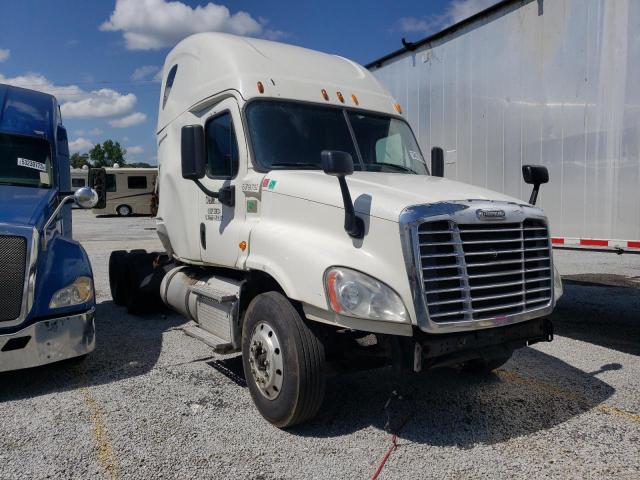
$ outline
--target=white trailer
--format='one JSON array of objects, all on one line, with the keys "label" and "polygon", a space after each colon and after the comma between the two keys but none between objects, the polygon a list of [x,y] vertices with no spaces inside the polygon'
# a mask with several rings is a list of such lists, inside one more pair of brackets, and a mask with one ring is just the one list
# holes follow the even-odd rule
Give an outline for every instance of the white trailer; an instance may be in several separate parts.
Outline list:
[{"label": "white trailer", "polygon": [[640,253],[640,48],[640,2],[633,0],[509,0],[500,3],[452,27],[415,43],[403,41],[403,48],[370,63],[367,67],[399,101],[424,150],[437,145],[445,150],[445,177],[507,193],[522,200],[529,193],[520,176],[521,166],[527,163],[547,165],[551,180],[540,203],[550,220],[554,246],[575,248],[602,249]]},{"label": "white trailer", "polygon": [[[311,419],[323,404],[326,364],[345,365],[366,357],[369,367],[392,363],[402,371],[416,371],[451,364],[487,371],[505,363],[516,348],[552,339],[551,312],[563,289],[554,267],[546,217],[539,208],[509,196],[439,177],[443,160],[439,149],[432,157],[432,176],[410,129],[395,101],[366,69],[346,59],[293,46],[224,34],[202,33],[183,40],[166,56],[158,118],[159,204],[157,231],[166,253],[112,252],[109,269],[113,300],[136,313],[164,302],[193,322],[184,330],[222,353],[240,352],[250,393],[261,415],[277,426],[286,427]],[[535,190],[547,179],[546,168],[524,168],[524,174]]]}]

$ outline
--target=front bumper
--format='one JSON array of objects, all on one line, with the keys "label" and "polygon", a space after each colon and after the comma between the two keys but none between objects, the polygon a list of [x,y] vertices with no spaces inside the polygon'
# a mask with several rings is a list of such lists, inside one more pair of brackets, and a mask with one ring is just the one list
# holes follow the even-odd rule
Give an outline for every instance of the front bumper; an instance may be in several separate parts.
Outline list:
[{"label": "front bumper", "polygon": [[95,328],[94,319],[95,309],[94,308],[82,314],[51,319],[35,323],[15,333],[0,336],[0,372],[28,368],[60,361],[84,355],[94,350],[95,346]]}]

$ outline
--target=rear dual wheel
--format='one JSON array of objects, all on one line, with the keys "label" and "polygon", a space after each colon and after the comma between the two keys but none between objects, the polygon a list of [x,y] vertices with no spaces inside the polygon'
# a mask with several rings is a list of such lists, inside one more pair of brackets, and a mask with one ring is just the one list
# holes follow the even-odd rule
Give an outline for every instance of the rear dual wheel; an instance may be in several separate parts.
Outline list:
[{"label": "rear dual wheel", "polygon": [[145,291],[140,288],[143,280],[149,275],[153,273],[154,268],[153,261],[158,255],[154,253],[148,253],[144,250],[139,249],[128,252],[123,250],[113,251],[109,260],[109,281],[111,293],[114,303],[125,306],[130,314],[142,314],[151,312],[161,308],[161,301],[159,297],[159,292],[151,292]]},{"label": "rear dual wheel", "polygon": [[322,404],[325,387],[325,357],[323,343],[308,326],[300,314],[284,296],[277,292],[268,292],[256,296],[250,304],[246,312],[242,338],[242,353],[245,376],[252,398],[261,415],[271,423],[280,428],[290,427],[304,422],[314,417]]}]

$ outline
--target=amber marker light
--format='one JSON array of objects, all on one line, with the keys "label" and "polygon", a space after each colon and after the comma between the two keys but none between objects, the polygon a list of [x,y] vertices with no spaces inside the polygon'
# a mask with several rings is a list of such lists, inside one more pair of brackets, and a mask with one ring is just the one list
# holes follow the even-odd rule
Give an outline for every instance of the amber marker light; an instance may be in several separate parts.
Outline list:
[{"label": "amber marker light", "polygon": [[329,100],[329,96],[326,90],[324,89],[322,89],[321,92],[322,95],[325,100],[327,101]]},{"label": "amber marker light", "polygon": [[351,97],[352,102],[356,105],[359,105],[359,102],[357,96],[354,94],[352,94]]},{"label": "amber marker light", "polygon": [[394,107],[396,111],[400,114],[402,114],[402,109],[399,103],[395,103]]},{"label": "amber marker light", "polygon": [[340,102],[343,103],[344,103],[344,98],[341,92],[339,90],[337,93],[337,96]]},{"label": "amber marker light", "polygon": [[246,250],[247,246],[247,242],[245,241],[241,241],[239,244],[239,246],[240,250],[244,252]]},{"label": "amber marker light", "polygon": [[257,88],[260,94],[263,94],[264,92],[264,86],[261,81],[258,81],[257,84]]},{"label": "amber marker light", "polygon": [[338,272],[332,270],[326,278],[327,282],[327,289],[330,303],[332,308],[336,313],[341,313],[342,309],[339,302],[337,297],[337,293],[335,289],[335,285],[337,278]]}]

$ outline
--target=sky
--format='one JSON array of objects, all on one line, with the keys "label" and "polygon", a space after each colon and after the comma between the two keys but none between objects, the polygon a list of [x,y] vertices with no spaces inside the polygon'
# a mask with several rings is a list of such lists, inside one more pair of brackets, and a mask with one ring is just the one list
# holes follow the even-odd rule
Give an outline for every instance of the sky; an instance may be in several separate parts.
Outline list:
[{"label": "sky", "polygon": [[155,131],[162,65],[169,50],[184,37],[200,31],[220,31],[279,41],[343,56],[363,65],[400,48],[402,37],[413,42],[463,19],[493,4],[498,0],[330,0],[310,2],[275,0],[226,0],[215,3],[204,0],[0,0],[0,82],[48,92],[56,95],[61,105],[64,125],[68,128],[71,152],[85,153],[96,143],[109,139],[119,141],[127,150],[127,161],[157,164]]}]

